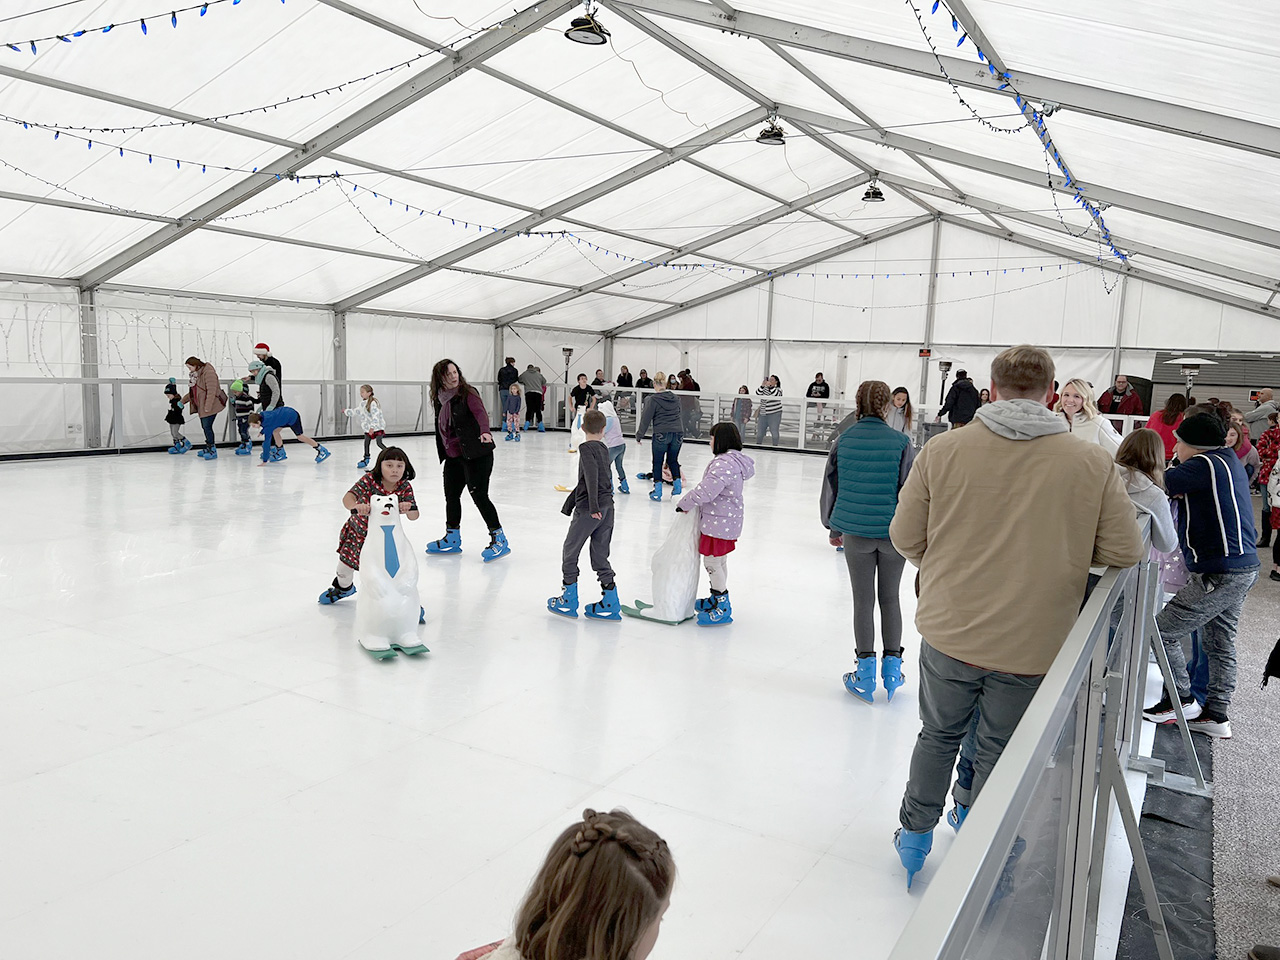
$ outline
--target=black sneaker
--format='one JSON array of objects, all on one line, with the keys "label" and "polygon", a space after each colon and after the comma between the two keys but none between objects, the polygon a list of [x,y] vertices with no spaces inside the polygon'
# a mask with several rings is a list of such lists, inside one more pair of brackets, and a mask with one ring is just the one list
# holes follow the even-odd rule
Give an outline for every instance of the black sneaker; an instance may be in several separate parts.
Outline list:
[{"label": "black sneaker", "polygon": [[1269,574],[1269,578],[1274,581],[1280,581],[1280,571],[1273,570]]},{"label": "black sneaker", "polygon": [[[1159,702],[1150,708],[1144,709],[1143,714],[1144,718],[1154,723],[1162,724],[1176,721],[1176,714],[1169,696],[1166,692]],[[1185,719],[1189,721],[1200,716],[1202,711],[1200,704],[1193,697],[1182,702],[1182,707]]]},{"label": "black sneaker", "polygon": [[1194,721],[1188,716],[1188,727],[1191,732],[1198,733],[1217,739],[1231,739],[1231,733],[1230,720],[1224,715],[1207,712],[1201,712]]}]

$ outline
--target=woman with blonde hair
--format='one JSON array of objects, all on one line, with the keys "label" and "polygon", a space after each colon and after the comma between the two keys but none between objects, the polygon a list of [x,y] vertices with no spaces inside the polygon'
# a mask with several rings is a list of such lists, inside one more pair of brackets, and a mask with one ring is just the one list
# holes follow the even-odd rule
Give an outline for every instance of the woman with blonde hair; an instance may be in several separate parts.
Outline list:
[{"label": "woman with blonde hair", "polygon": [[1070,432],[1087,441],[1101,446],[1114,456],[1120,446],[1121,438],[1110,422],[1099,413],[1093,388],[1085,381],[1079,378],[1068,381],[1063,387],[1054,411],[1064,418]]}]

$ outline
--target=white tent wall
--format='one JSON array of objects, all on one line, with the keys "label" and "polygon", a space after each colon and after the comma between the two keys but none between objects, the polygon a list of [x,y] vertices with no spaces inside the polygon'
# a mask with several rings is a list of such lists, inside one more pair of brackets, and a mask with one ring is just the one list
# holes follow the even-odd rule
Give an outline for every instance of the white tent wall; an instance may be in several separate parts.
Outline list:
[{"label": "white tent wall", "polygon": [[[484,376],[475,378],[493,380],[504,356],[514,356],[518,369],[523,370],[531,363],[540,368],[549,383],[562,383],[565,376],[565,363],[561,347],[566,346],[574,348],[569,368],[570,387],[575,385],[577,373],[586,373],[589,379],[593,378],[595,369],[604,367],[604,340],[602,334],[587,331],[571,332],[546,329],[522,325],[514,325],[503,328],[504,354],[492,363]],[[615,355],[615,363],[626,362]]]},{"label": "white tent wall", "polygon": [[56,378],[81,376],[78,296],[74,287],[0,280],[0,451],[50,449],[79,443],[84,438],[83,391],[79,385],[6,383],[6,379],[24,377]]},{"label": "white tent wall", "polygon": [[[493,331],[489,325],[404,317],[393,317],[352,312],[346,317],[347,379],[371,385],[386,416],[388,432],[430,429],[433,414],[425,407],[422,388],[414,386],[394,386],[384,381],[412,380],[428,381],[435,362],[444,358],[452,359],[470,380],[480,382],[494,379],[496,367],[493,355]],[[348,402],[355,404],[359,397],[353,393]]]}]

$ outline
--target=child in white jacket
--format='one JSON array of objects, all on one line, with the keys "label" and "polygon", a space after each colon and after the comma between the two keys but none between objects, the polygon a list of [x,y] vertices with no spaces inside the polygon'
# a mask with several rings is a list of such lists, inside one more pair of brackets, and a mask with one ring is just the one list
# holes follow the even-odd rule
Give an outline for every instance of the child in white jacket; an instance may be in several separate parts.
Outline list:
[{"label": "child in white jacket", "polygon": [[365,470],[369,468],[371,441],[375,441],[381,450],[385,450],[386,446],[382,439],[385,434],[385,418],[371,385],[365,384],[360,387],[361,403],[352,408],[345,409],[344,414],[349,417],[358,417],[364,434],[364,451],[362,460],[357,464],[357,468]]}]

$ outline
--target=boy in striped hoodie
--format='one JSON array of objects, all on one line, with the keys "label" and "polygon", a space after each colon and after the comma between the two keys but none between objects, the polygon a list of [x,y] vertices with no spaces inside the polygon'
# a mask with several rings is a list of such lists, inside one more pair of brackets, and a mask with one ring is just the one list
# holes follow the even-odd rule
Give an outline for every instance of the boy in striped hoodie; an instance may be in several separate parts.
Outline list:
[{"label": "boy in striped hoodie", "polygon": [[[1156,618],[1185,716],[1192,731],[1223,739],[1231,738],[1228,710],[1236,684],[1236,656],[1234,642],[1242,606],[1259,573],[1252,503],[1244,468],[1232,449],[1225,446],[1227,424],[1213,413],[1199,413],[1184,420],[1175,431],[1177,464],[1164,474],[1167,493],[1181,501],[1177,525],[1180,544],[1191,578]],[[1209,667],[1208,693],[1202,709],[1192,695],[1182,639],[1198,629]],[[1169,690],[1158,704],[1143,712],[1146,718],[1159,724],[1176,719]]]}]

